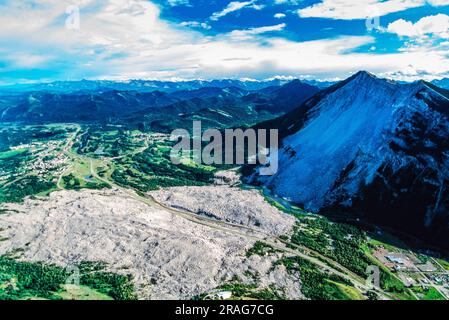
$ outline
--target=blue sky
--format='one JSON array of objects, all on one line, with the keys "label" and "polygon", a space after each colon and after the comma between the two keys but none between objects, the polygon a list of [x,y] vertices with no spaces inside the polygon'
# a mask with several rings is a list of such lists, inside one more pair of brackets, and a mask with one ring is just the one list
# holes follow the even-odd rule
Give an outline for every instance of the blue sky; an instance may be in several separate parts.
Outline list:
[{"label": "blue sky", "polygon": [[449,77],[449,0],[177,0],[66,0],[0,0],[0,84],[23,82],[90,79],[192,79],[237,78],[265,79],[275,77],[293,77],[329,80],[344,78],[361,69],[387,77],[404,80],[427,79]]}]

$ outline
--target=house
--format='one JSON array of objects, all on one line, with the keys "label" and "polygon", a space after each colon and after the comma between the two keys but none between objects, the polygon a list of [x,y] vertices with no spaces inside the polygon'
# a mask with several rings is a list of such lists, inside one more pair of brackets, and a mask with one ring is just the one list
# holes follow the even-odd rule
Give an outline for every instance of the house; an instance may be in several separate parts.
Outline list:
[{"label": "house", "polygon": [[222,291],[224,292],[219,292],[215,294],[216,298],[216,299],[221,300],[228,300],[232,298],[232,292],[230,291]]}]

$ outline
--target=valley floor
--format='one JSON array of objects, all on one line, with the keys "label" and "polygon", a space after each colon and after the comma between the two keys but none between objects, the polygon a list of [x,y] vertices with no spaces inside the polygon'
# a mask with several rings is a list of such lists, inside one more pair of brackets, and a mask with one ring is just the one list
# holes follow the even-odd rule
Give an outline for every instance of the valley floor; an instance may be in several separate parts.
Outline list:
[{"label": "valley floor", "polygon": [[[45,128],[46,135],[53,134],[52,140],[32,141],[0,154],[0,175],[3,182],[0,212],[0,298],[125,299],[229,299],[444,299],[449,297],[449,263],[388,244],[354,227],[330,222],[326,219],[309,214],[260,190],[240,187],[235,171],[216,172],[213,168],[195,166],[187,162],[181,169],[171,167],[164,155],[168,151],[166,136],[133,132],[86,130],[77,125]],[[374,286],[366,282],[368,266],[380,268],[380,280]],[[82,280],[75,287],[65,280],[65,269],[74,271]],[[36,276],[31,283],[24,283],[27,273],[31,269]],[[34,128],[28,128],[20,134],[26,136],[30,130],[35,138]],[[125,145],[117,146],[117,141],[124,141]],[[14,201],[21,196],[25,201]],[[36,181],[42,181],[36,190]]]}]

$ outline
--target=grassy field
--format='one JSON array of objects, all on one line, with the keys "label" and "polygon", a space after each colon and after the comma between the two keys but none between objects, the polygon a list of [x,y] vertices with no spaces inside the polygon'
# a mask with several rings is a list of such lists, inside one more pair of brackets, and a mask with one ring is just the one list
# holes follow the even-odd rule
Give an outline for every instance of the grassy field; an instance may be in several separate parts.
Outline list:
[{"label": "grassy field", "polygon": [[423,289],[422,287],[413,287],[412,291],[413,290],[422,300],[445,300],[445,298],[433,287]]},{"label": "grassy field", "polygon": [[118,128],[95,126],[91,126],[84,129],[83,133],[74,145],[74,149],[78,154],[92,158],[110,158],[122,156],[133,152],[145,146],[146,142],[145,135],[137,131],[128,131]]},{"label": "grassy field", "polygon": [[341,293],[342,300],[366,300],[367,298],[361,294],[358,290],[353,287],[340,283],[334,282],[330,282],[332,283],[338,288]]},{"label": "grassy field", "polygon": [[92,301],[92,300],[96,301],[103,300],[113,300],[111,297],[105,294],[101,293],[86,286],[79,286],[71,284],[62,285],[61,291],[55,294],[55,297],[59,298],[63,300],[88,300]]},{"label": "grassy field", "polygon": [[215,168],[208,166],[198,165],[190,161],[185,160],[186,162],[179,165],[173,164],[170,157],[171,141],[154,141],[148,145],[148,148],[137,154],[132,154],[118,159],[114,159],[112,163],[115,169],[111,177],[116,183],[124,187],[128,187],[133,188],[141,192],[145,192],[165,187],[182,186],[190,186],[207,185],[213,183]]},{"label": "grassy field", "polygon": [[449,262],[447,260],[441,259],[436,259],[436,260],[444,269],[449,271]]},{"label": "grassy field", "polygon": [[128,300],[135,299],[133,286],[130,277],[119,275],[104,271],[105,265],[98,263],[85,262],[78,265],[80,272],[80,286],[70,284],[71,273],[65,269],[54,265],[49,265],[41,263],[34,263],[18,261],[12,256],[0,256],[0,300],[48,299],[54,300],[67,299],[82,299],[109,300],[113,299],[120,300]]},{"label": "grassy field", "polygon": [[15,157],[16,156],[23,154],[29,151],[29,149],[28,148],[24,148],[22,149],[12,150],[1,152],[0,153],[0,160],[3,160]]},{"label": "grassy field", "polygon": [[93,172],[97,172],[97,168],[102,166],[103,162],[99,160],[94,159],[90,159],[79,157],[75,157],[69,170],[66,171],[62,177],[59,187],[69,190],[79,190],[84,188],[91,189],[98,189],[107,188],[110,186],[97,179],[93,176]]}]

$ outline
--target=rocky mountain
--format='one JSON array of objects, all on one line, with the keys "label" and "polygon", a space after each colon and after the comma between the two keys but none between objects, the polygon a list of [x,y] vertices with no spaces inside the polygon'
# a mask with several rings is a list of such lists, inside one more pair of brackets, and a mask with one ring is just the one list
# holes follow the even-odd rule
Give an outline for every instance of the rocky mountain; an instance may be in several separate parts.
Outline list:
[{"label": "rocky mountain", "polygon": [[449,134],[449,92],[422,81],[409,84],[402,84],[378,78],[366,72],[360,73],[319,93],[299,107],[281,118],[261,124],[260,127],[280,128],[283,141],[279,157],[279,172],[271,177],[260,177],[255,174],[252,179],[267,186],[277,195],[287,198],[311,211],[328,214],[341,214],[363,219],[413,235],[449,250]]},{"label": "rocky mountain", "polygon": [[449,90],[449,78],[444,78],[440,80],[436,80],[432,81],[432,85],[433,84],[439,87]]},{"label": "rocky mountain", "polygon": [[261,91],[271,96],[277,106],[281,109],[288,112],[298,107],[302,103],[310,98],[320,91],[318,87],[310,85],[299,80],[294,80],[280,87],[269,87],[262,90]]}]

